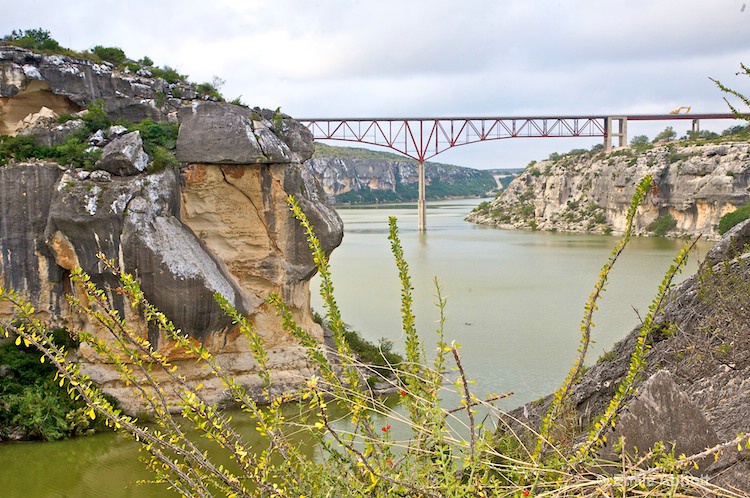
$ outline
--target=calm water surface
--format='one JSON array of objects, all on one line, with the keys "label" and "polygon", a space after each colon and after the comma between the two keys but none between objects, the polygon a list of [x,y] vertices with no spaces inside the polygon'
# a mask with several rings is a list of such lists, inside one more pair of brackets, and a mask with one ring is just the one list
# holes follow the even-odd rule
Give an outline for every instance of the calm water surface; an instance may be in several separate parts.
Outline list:
[{"label": "calm water surface", "polygon": [[[514,391],[507,406],[516,406],[551,392],[565,376],[577,349],[582,311],[601,268],[619,239],[611,236],[501,230],[467,223],[462,220],[480,200],[456,200],[428,204],[428,232],[416,232],[416,209],[414,205],[338,209],[345,226],[344,241],[331,257],[334,284],[344,320],[370,340],[386,338],[402,346],[399,309],[400,285],[387,238],[389,216],[396,216],[414,287],[418,331],[431,347],[438,317],[433,279],[437,277],[447,299],[445,334],[447,340],[455,339],[461,346],[468,375],[477,381],[475,394]],[[635,308],[644,316],[662,277],[684,242],[660,238],[634,238],[612,273],[595,318],[593,361],[639,323]],[[698,258],[702,258],[710,244],[701,244],[681,280],[694,272]],[[311,285],[314,308],[322,311],[322,301],[315,293],[317,279]]]},{"label": "calm water surface", "polygon": [[[433,277],[437,277],[448,299],[445,338],[459,342],[468,376],[476,381],[475,394],[514,391],[505,407],[513,407],[552,391],[564,377],[576,351],[583,307],[601,267],[617,241],[616,237],[500,230],[473,225],[462,220],[480,200],[460,200],[429,203],[427,233],[417,233],[415,205],[339,209],[345,224],[344,242],[334,253],[331,260],[336,296],[346,321],[370,340],[391,339],[401,349],[399,284],[387,237],[389,216],[398,216],[401,236],[413,280],[418,330],[427,344],[428,355],[432,348],[437,315]],[[0,497],[144,497],[175,496],[158,487],[126,485],[151,476],[137,459],[135,444],[117,435],[104,434],[62,442],[0,445]],[[633,239],[612,275],[597,316],[592,360],[639,323],[634,307],[644,315],[663,275],[683,243],[659,238]],[[703,243],[682,278],[692,273],[709,246]],[[315,292],[317,280],[313,282],[313,307],[322,311],[322,302]]]}]

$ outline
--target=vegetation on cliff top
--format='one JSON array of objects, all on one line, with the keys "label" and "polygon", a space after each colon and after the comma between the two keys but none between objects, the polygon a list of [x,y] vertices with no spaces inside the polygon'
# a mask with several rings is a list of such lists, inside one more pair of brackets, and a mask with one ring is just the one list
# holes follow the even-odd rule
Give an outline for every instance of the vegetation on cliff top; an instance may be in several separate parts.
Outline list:
[{"label": "vegetation on cliff top", "polygon": [[88,141],[89,137],[98,130],[106,131],[112,125],[123,125],[129,132],[138,131],[143,141],[144,150],[150,155],[149,172],[160,171],[167,167],[176,166],[177,162],[173,154],[175,148],[178,130],[178,124],[156,123],[149,119],[136,123],[132,123],[122,120],[112,121],[105,111],[103,101],[95,100],[89,104],[87,112],[79,116],[69,115],[60,116],[58,120],[61,123],[78,119],[82,120],[83,126],[77,129],[61,145],[49,146],[38,145],[36,136],[32,135],[0,136],[0,167],[12,161],[19,162],[31,159],[44,159],[88,170],[94,170],[96,161],[101,157],[101,149],[91,147]]},{"label": "vegetation on cliff top", "polygon": [[[155,66],[151,57],[145,56],[138,60],[129,59],[123,50],[118,47],[108,47],[97,45],[88,50],[78,51],[63,47],[51,35],[50,31],[40,28],[34,29],[14,30],[0,38],[0,44],[16,46],[42,53],[62,55],[78,59],[88,60],[98,64],[108,63],[119,70],[134,73],[144,69],[151,76],[164,79],[169,84],[181,83],[187,85],[191,85],[188,80],[188,76],[167,65],[161,67]],[[220,91],[223,80],[215,76],[212,81],[193,85],[198,95],[205,99],[224,102],[224,98]],[[244,105],[239,96],[230,102],[239,105]],[[172,92],[179,92],[176,88]]]}]

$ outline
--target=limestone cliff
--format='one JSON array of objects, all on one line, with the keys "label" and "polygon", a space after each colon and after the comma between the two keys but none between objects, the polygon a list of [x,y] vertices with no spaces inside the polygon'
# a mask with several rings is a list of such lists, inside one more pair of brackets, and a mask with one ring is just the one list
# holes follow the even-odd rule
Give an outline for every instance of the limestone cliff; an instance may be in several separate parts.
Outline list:
[{"label": "limestone cliff", "polygon": [[[612,443],[624,436],[631,455],[639,447],[641,456],[657,441],[666,442],[668,450],[676,443],[674,455],[698,453],[721,442],[731,441],[737,434],[750,432],[750,315],[748,305],[750,294],[750,220],[746,220],[725,234],[708,253],[697,274],[686,280],[670,292],[662,311],[657,315],[652,333],[647,336],[648,347],[634,394],[625,400],[615,428],[605,432],[610,444],[604,448],[602,457],[619,462],[620,455],[612,450]],[[571,391],[572,406],[576,411],[577,427],[589,428],[607,406],[630,367],[631,354],[637,344],[640,327],[636,328],[586,371]],[[709,458],[699,462],[699,473],[722,485],[738,487],[743,493],[750,493],[750,463],[743,452],[732,446],[720,454],[716,460]],[[551,396],[516,410],[511,414],[535,427],[549,405]]]},{"label": "limestone cliff", "polygon": [[[77,265],[87,271],[129,323],[181,367],[188,380],[203,382],[208,401],[221,401],[224,388],[190,360],[172,351],[156,329],[150,326],[113,290],[117,283],[96,257],[100,253],[137,277],[147,297],[183,330],[213,352],[222,368],[252,390],[259,384],[257,367],[246,343],[212,298],[218,291],[248,317],[269,350],[269,364],[279,389],[293,388],[311,372],[304,351],[283,331],[280,321],[264,301],[272,291],[285,298],[299,324],[322,342],[322,330],[313,320],[309,303],[309,279],[316,270],[303,233],[286,205],[287,195],[294,195],[312,222],[326,251],[331,252],[341,241],[344,227],[335,212],[321,201],[323,195],[314,179],[302,177],[302,163],[312,154],[312,137],[306,129],[291,119],[269,120],[275,114],[217,102],[176,100],[162,109],[149,99],[160,82],[123,75],[113,69],[59,56],[43,56],[12,47],[0,47],[0,111],[4,133],[18,129],[18,124],[34,122],[34,134],[49,136],[58,123],[38,117],[43,107],[58,112],[75,111],[94,98],[104,98],[112,117],[132,116],[174,120],[180,123],[176,152],[181,167],[154,172],[139,135],[117,127],[97,131],[88,141],[102,155],[91,171],[48,162],[22,162],[0,167],[0,285],[25,293],[42,317],[104,337],[104,331],[69,309],[65,295],[80,295],[67,277]],[[83,369],[130,412],[141,408],[139,399],[92,350],[82,345],[78,353]],[[0,308],[0,318],[7,318],[8,310]]]},{"label": "limestone cliff", "polygon": [[611,153],[595,152],[564,156],[556,160],[547,160],[531,165],[513,181],[499,197],[475,210],[466,220],[506,228],[525,228],[598,233],[621,232],[625,225],[625,216],[637,182],[648,173],[654,177],[654,187],[638,213],[636,224],[638,233],[648,233],[650,225],[661,216],[671,215],[676,222],[669,234],[675,236],[697,234],[716,237],[719,217],[750,201],[750,144],[742,142],[698,145],[686,143],[661,145],[641,152],[626,148]]},{"label": "limestone cliff", "polygon": [[[390,153],[370,151],[365,149],[326,146],[321,144],[316,144],[315,156],[305,163],[305,173],[319,179],[330,203],[368,203],[412,201],[417,200],[418,190],[418,162]],[[483,196],[495,189],[497,185],[492,175],[486,171],[439,163],[427,162],[425,166],[426,199],[441,199],[453,197],[474,197]]]}]

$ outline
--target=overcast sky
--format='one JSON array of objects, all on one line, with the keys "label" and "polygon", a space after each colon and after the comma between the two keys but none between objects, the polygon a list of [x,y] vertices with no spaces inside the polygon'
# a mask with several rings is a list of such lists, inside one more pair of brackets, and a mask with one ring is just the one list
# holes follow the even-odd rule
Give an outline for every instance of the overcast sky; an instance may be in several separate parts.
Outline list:
[{"label": "overcast sky", "polygon": [[[692,106],[692,112],[724,112],[728,110],[710,76],[750,94],[750,79],[736,76],[741,61],[750,64],[750,11],[743,0],[547,0],[297,0],[127,1],[26,0],[2,11],[0,35],[15,29],[45,28],[64,46],[81,51],[99,45],[121,47],[133,60],[148,55],[158,65],[173,66],[196,82],[210,81],[214,75],[227,81],[220,91],[229,99],[239,96],[249,105],[281,110],[295,117],[508,116],[539,115],[664,113],[681,106]],[[551,152],[591,146],[599,139],[526,139],[489,142],[454,149],[433,160],[481,168],[525,166],[531,159],[543,159]],[[653,136],[668,123],[647,125],[631,123],[629,133]],[[678,134],[684,134],[689,122],[674,122]],[[732,123],[718,122],[703,127],[722,130]]]}]

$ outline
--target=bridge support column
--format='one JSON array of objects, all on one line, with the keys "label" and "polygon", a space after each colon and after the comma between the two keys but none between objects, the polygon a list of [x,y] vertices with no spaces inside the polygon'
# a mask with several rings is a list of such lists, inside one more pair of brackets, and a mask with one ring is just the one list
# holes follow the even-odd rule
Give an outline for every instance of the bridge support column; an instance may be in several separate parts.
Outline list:
[{"label": "bridge support column", "polygon": [[425,188],[425,166],[423,161],[419,161],[418,173],[419,177],[418,182],[418,231],[426,231],[426,211]]},{"label": "bridge support column", "polygon": [[[605,137],[604,146],[605,152],[610,152],[612,149],[612,141],[613,137],[619,137],[619,147],[627,146],[627,117],[607,117],[605,120]],[[613,130],[613,122],[618,121],[618,131]]]},{"label": "bridge support column", "polygon": [[700,131],[699,119],[693,119],[692,122],[692,126],[691,131],[696,134],[698,134]]}]

